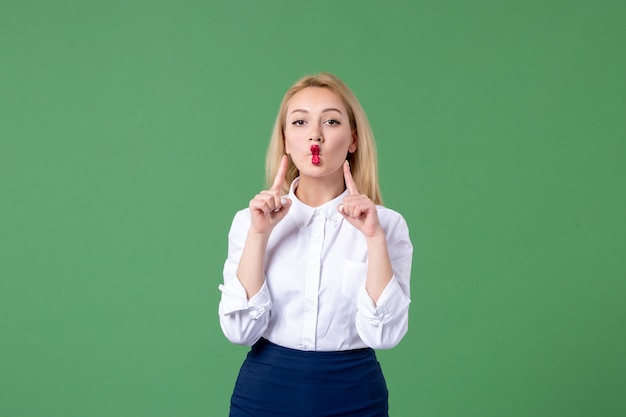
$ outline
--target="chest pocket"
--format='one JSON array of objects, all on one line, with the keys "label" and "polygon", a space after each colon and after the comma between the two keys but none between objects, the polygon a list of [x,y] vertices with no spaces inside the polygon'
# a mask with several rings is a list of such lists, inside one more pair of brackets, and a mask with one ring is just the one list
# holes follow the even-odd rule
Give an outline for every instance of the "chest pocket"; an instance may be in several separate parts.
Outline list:
[{"label": "chest pocket", "polygon": [[342,295],[353,300],[356,304],[356,298],[359,290],[365,283],[367,275],[367,264],[362,262],[352,261],[344,261],[341,286],[341,291]]}]

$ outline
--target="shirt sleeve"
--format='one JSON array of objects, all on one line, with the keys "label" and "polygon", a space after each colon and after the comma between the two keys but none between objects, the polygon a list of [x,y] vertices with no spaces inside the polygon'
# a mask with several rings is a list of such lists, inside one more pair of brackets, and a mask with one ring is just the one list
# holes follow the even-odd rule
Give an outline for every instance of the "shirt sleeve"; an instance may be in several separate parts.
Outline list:
[{"label": "shirt sleeve", "polygon": [[272,304],[269,290],[265,282],[259,292],[249,299],[236,273],[248,230],[250,220],[247,210],[242,210],[235,215],[229,234],[228,255],[224,265],[224,284],[219,286],[221,297],[218,310],[222,330],[227,339],[233,343],[245,345],[252,345],[261,337],[267,328]]},{"label": "shirt sleeve", "polygon": [[364,284],[359,290],[357,298],[357,307],[356,326],[360,337],[368,346],[378,349],[385,349],[392,348],[400,342],[408,330],[408,315],[410,300],[410,280],[413,248],[409,236],[408,227],[404,219],[397,213],[393,212],[397,217],[387,229],[387,243],[394,275],[380,296],[377,305],[368,294]]}]

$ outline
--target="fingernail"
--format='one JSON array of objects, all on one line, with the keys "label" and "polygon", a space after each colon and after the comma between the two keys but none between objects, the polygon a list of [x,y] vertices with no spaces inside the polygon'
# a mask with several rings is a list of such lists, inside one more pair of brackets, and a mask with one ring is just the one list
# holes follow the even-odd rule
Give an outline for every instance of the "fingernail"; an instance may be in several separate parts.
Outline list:
[{"label": "fingernail", "polygon": [[343,213],[343,205],[341,205],[343,204],[339,205],[339,211]]},{"label": "fingernail", "polygon": [[287,199],[285,198],[281,198],[281,203],[282,205],[286,205],[287,203]]}]

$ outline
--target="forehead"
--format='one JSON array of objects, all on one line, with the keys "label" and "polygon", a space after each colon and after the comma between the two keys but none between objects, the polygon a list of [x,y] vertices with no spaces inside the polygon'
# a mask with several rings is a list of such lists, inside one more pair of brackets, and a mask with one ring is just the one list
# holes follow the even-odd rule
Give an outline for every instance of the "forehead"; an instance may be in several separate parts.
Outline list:
[{"label": "forehead", "polygon": [[306,87],[292,96],[288,103],[287,110],[288,114],[294,110],[319,111],[330,108],[334,108],[337,109],[344,114],[346,114],[346,109],[342,99],[333,91],[331,89],[324,87]]}]

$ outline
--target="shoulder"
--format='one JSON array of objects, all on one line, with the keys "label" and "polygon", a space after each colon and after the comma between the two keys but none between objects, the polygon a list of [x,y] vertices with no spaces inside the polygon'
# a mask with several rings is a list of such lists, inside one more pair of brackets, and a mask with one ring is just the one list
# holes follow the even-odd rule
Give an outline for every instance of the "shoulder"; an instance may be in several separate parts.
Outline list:
[{"label": "shoulder", "polygon": [[248,208],[243,208],[245,209],[241,209],[236,212],[233,219],[233,223],[235,223],[241,221],[249,221],[250,219],[250,209]]},{"label": "shoulder", "polygon": [[230,227],[229,236],[231,239],[237,237],[243,238],[247,232],[250,225],[251,219],[250,212],[249,208],[245,208],[240,210],[236,212],[234,216]]},{"label": "shoulder", "polygon": [[377,207],[379,221],[383,228],[391,239],[409,240],[409,230],[408,225],[404,217],[398,212],[392,209],[379,205]]},{"label": "shoulder", "polygon": [[384,225],[399,225],[408,228],[406,221],[402,215],[398,212],[394,210],[384,206],[378,205],[377,209],[380,222]]}]

